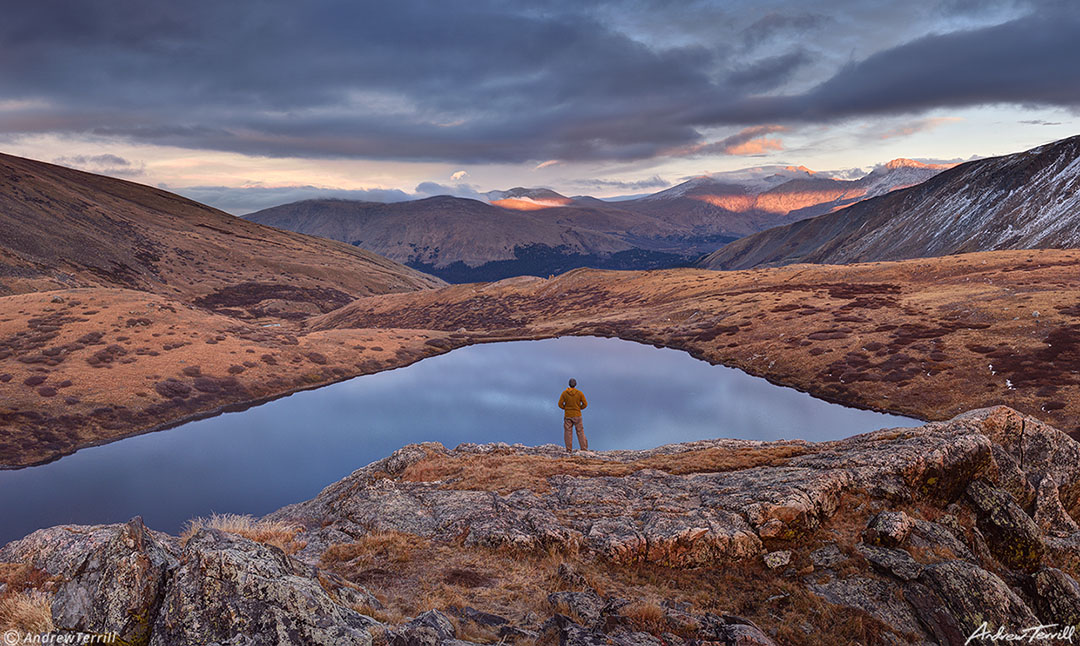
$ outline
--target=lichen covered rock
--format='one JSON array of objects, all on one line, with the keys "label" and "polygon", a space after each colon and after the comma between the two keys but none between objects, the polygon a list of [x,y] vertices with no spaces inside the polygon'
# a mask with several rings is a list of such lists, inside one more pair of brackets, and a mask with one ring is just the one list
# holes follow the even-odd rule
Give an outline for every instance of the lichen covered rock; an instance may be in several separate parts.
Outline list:
[{"label": "lichen covered rock", "polygon": [[28,561],[59,577],[60,582],[52,603],[53,624],[59,629],[98,633],[117,633],[124,641],[143,645],[149,640],[151,624],[164,597],[169,572],[178,565],[176,540],[146,528],[138,517],[125,524],[89,527],[67,526],[40,530],[21,540],[10,544],[0,552],[0,561]]},{"label": "lichen covered rock", "polygon": [[1038,527],[1008,493],[994,487],[981,479],[970,483],[965,493],[977,515],[978,527],[986,538],[992,553],[1004,566],[1032,572],[1040,566],[1045,550],[1043,539]]},{"label": "lichen covered rock", "polygon": [[915,524],[903,511],[889,511],[883,512],[872,518],[863,534],[864,540],[867,544],[890,548],[896,547],[905,541]]},{"label": "lichen covered rock", "polygon": [[367,629],[377,622],[340,603],[309,570],[276,548],[238,536],[211,529],[203,529],[189,539],[180,556],[180,564],[174,573],[153,628],[151,646],[171,646],[175,644],[206,644],[224,642],[243,634],[250,645],[316,645],[335,646],[343,644],[370,645],[371,637]]}]

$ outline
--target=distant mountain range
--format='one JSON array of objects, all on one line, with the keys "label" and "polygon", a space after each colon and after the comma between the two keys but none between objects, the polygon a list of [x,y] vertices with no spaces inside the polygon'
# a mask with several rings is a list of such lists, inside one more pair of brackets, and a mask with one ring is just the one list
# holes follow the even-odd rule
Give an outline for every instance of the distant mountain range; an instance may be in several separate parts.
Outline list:
[{"label": "distant mountain range", "polygon": [[342,200],[310,200],[277,206],[244,216],[253,222],[350,243],[453,282],[487,281],[525,274],[547,276],[583,266],[612,269],[650,269],[686,265],[727,242],[765,229],[823,213],[926,180],[947,167],[897,159],[854,181],[823,176],[803,167],[770,167],[700,177],[648,196],[613,203],[587,196],[567,197],[549,189],[520,187],[483,194],[488,202],[445,196],[388,204]]},{"label": "distant mountain range", "polygon": [[929,257],[977,251],[1037,248],[1064,248],[1080,246],[1080,135],[1018,153],[965,163],[943,172],[916,186],[858,203],[838,211],[765,231],[734,241],[698,262],[700,266],[716,269],[741,269],[803,262],[836,264]]},{"label": "distant mountain range", "polygon": [[0,296],[73,287],[119,287],[155,293],[249,318],[268,308],[286,318],[325,312],[361,296],[435,287],[443,282],[356,247],[260,225],[155,188],[0,153]]}]

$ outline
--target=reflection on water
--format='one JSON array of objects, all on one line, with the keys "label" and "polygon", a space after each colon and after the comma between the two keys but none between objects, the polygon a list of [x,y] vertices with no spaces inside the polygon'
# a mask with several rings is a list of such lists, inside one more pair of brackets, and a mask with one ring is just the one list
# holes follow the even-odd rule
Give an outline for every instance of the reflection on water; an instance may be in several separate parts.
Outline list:
[{"label": "reflection on water", "polygon": [[286,504],[311,498],[327,485],[408,443],[435,440],[452,447],[462,442],[562,443],[562,419],[556,402],[569,377],[575,377],[590,403],[583,419],[591,450],[648,448],[667,443],[722,437],[769,440],[782,438],[835,439],[883,427],[918,425],[917,420],[837,406],[732,369],[700,362],[682,352],[602,338],[565,338],[472,346],[398,369],[296,394],[238,413],[231,413],[81,451],[52,464],[0,473],[0,544],[38,528],[57,524],[121,522],[140,514],[151,528],[176,533],[186,519],[211,512],[265,514]]}]

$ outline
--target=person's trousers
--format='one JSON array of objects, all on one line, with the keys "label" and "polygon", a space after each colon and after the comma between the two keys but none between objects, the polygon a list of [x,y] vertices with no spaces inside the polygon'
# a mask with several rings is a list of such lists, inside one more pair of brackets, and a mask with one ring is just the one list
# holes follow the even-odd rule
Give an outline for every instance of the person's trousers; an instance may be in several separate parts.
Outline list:
[{"label": "person's trousers", "polygon": [[572,438],[572,430],[576,428],[577,439],[581,450],[588,450],[588,443],[584,431],[582,417],[578,416],[572,418],[568,417],[564,419],[564,441],[567,451],[573,451]]}]

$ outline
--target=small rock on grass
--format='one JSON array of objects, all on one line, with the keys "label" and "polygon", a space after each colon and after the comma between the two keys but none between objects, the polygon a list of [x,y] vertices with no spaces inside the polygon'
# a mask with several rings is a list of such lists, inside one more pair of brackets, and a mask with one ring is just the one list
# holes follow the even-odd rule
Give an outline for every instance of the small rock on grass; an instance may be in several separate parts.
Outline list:
[{"label": "small rock on grass", "polygon": [[789,564],[791,560],[792,553],[786,549],[765,554],[763,557],[764,562],[767,567],[774,570]]}]

